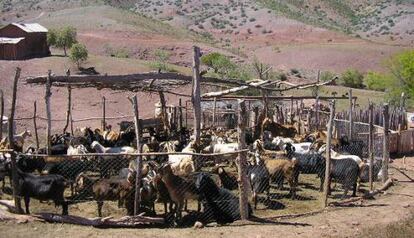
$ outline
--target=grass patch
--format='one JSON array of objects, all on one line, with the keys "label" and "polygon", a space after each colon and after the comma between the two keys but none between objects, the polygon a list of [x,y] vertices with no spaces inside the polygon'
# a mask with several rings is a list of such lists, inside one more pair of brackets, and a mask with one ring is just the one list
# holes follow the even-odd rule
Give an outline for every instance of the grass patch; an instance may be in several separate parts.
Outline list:
[{"label": "grass patch", "polygon": [[412,213],[410,217],[408,219],[387,225],[386,226],[380,225],[374,226],[376,227],[368,228],[364,229],[360,235],[356,237],[360,238],[364,237],[365,238],[403,238],[414,237],[414,213]]}]

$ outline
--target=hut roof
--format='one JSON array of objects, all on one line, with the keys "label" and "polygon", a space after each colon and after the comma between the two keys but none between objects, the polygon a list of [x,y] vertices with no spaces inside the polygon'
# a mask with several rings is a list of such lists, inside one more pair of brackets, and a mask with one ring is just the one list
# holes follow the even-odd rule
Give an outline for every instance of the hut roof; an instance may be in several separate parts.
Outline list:
[{"label": "hut roof", "polygon": [[46,28],[41,25],[37,23],[13,23],[11,24],[17,27],[18,27],[24,31],[28,33],[33,33],[37,32],[42,33],[46,33],[49,31]]},{"label": "hut roof", "polygon": [[23,38],[12,38],[4,37],[0,37],[0,44],[17,44],[21,41],[25,39]]}]

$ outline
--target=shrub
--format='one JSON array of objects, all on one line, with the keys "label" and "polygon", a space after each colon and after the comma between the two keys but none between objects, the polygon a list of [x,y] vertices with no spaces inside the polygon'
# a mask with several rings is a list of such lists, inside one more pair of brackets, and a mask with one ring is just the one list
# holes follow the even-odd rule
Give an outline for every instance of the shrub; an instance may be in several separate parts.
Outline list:
[{"label": "shrub", "polygon": [[75,28],[68,26],[58,30],[56,29],[52,29],[48,32],[47,37],[47,41],[50,46],[54,46],[56,47],[64,50],[64,55],[67,56],[67,49],[71,48],[73,45],[77,43],[77,33]]},{"label": "shrub", "polygon": [[381,91],[385,91],[390,88],[395,86],[396,81],[393,79],[391,75],[387,75],[375,72],[369,72],[365,75],[364,79],[364,83],[367,88],[371,90]]},{"label": "shrub", "polygon": [[342,85],[349,87],[356,88],[363,88],[363,75],[358,70],[352,69],[347,69],[341,76],[341,81]]},{"label": "shrub", "polygon": [[323,71],[325,72],[321,72],[320,77],[320,81],[325,82],[332,80],[336,75],[335,73],[328,71]]}]

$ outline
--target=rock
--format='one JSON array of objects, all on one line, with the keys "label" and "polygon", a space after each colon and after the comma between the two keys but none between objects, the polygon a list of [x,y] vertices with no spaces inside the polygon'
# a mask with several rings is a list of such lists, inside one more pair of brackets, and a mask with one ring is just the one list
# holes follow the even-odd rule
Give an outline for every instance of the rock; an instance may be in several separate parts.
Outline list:
[{"label": "rock", "polygon": [[193,227],[195,229],[200,229],[204,228],[204,226],[201,222],[197,221],[197,223],[196,221]]}]

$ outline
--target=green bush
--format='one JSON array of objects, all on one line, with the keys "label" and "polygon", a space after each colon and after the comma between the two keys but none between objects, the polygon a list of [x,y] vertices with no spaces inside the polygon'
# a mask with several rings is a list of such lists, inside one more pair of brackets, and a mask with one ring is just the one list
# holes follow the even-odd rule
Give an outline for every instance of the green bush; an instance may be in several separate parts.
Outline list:
[{"label": "green bush", "polygon": [[320,77],[320,81],[325,82],[332,80],[336,75],[336,74],[330,71],[323,71],[325,72],[321,72]]},{"label": "green bush", "polygon": [[362,88],[364,87],[363,82],[363,78],[364,78],[362,73],[355,69],[347,69],[341,76],[341,84],[347,87],[358,88]]},{"label": "green bush", "polygon": [[392,88],[390,87],[395,87],[396,82],[391,75],[388,75],[375,72],[369,72],[365,75],[364,79],[364,83],[367,88],[371,90],[382,91],[387,91],[385,90]]}]

